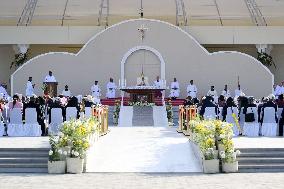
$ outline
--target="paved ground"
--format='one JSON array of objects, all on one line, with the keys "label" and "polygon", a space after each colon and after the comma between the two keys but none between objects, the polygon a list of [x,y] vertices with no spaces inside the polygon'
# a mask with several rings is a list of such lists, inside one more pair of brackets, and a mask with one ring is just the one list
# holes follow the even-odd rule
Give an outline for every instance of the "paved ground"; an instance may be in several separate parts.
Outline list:
[{"label": "paved ground", "polygon": [[236,148],[284,148],[284,137],[235,137],[237,138],[233,138],[234,144]]},{"label": "paved ground", "polygon": [[152,189],[190,189],[198,188],[215,189],[248,189],[270,189],[279,188],[283,189],[284,183],[284,173],[262,174],[219,174],[215,175],[193,174],[175,174],[133,173],[97,173],[93,174],[89,173],[88,174],[74,175],[50,175],[38,174],[34,175],[30,174],[14,174],[6,175],[0,174],[0,189],[38,189],[44,189],[50,188],[63,189],[86,189],[90,188],[95,189]]},{"label": "paved ground", "polygon": [[87,172],[139,172],[137,173],[146,172],[202,172],[202,168],[198,163],[198,161],[187,138],[176,132],[176,128],[162,127],[112,127],[110,133],[103,137],[102,136],[94,150],[94,153],[88,157]]}]

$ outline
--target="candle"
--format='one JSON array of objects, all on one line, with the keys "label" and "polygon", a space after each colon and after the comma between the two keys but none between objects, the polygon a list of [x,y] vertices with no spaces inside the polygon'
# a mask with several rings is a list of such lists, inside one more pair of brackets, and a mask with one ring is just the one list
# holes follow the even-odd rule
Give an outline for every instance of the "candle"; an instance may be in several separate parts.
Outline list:
[{"label": "candle", "polygon": [[124,81],[124,85],[126,88],[126,78]]},{"label": "candle", "polygon": [[119,87],[121,87],[120,78],[119,80]]}]

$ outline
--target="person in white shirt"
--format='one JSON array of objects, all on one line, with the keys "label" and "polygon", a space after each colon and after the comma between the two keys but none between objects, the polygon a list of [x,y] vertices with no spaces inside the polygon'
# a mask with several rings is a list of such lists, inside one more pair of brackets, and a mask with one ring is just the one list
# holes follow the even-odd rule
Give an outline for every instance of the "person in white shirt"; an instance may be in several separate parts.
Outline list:
[{"label": "person in white shirt", "polygon": [[169,97],[173,99],[175,99],[179,97],[180,92],[179,83],[175,77],[174,80],[171,84],[171,89]]},{"label": "person in white shirt", "polygon": [[217,91],[216,91],[214,86],[211,86],[211,89],[207,92],[207,96],[211,96],[213,98],[215,103],[219,102],[218,101],[218,96]]},{"label": "person in white shirt", "polygon": [[117,87],[113,80],[113,78],[110,78],[110,80],[107,84],[107,90],[106,97],[109,98],[115,98],[116,94],[116,91]]},{"label": "person in white shirt", "polygon": [[231,95],[227,85],[226,84],[224,89],[221,93],[221,95],[223,95],[227,100],[230,96],[231,98]]},{"label": "person in white shirt", "polygon": [[0,88],[0,94],[2,94],[4,100],[5,99],[6,100],[11,98],[7,92],[5,86],[5,84],[3,83],[1,83]]},{"label": "person in white shirt", "polygon": [[156,79],[156,81],[154,81],[154,86],[157,88],[162,88],[163,87],[163,83],[162,82],[159,78],[159,76],[157,76]]},{"label": "person in white shirt", "polygon": [[191,96],[192,98],[193,99],[197,97],[197,87],[193,84],[193,80],[190,80],[190,83],[187,87],[187,93],[188,95],[186,96]]},{"label": "person in white shirt", "polygon": [[65,85],[65,89],[62,91],[62,95],[65,97],[71,97],[71,91],[69,90],[69,86],[67,85]]},{"label": "person in white shirt", "polygon": [[49,71],[49,74],[45,77],[44,82],[56,82],[56,80],[54,76],[53,75],[52,71]]},{"label": "person in white shirt", "polygon": [[98,84],[98,81],[95,81],[95,83],[91,88],[91,92],[94,99],[94,101],[96,104],[100,103],[101,90]]},{"label": "person in white shirt", "polygon": [[240,96],[245,96],[239,84],[238,87],[235,91],[235,98],[238,98]]},{"label": "person in white shirt", "polygon": [[26,85],[26,97],[31,97],[35,95],[34,90],[34,88],[35,84],[32,84],[32,77],[29,77],[28,81]]}]

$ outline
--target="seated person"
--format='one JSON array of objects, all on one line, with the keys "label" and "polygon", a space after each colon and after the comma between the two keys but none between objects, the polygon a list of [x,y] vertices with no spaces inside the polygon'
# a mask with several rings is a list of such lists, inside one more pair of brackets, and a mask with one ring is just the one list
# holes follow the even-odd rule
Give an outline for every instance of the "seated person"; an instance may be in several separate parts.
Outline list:
[{"label": "seated person", "polygon": [[218,99],[218,106],[220,107],[224,107],[226,103],[225,97],[222,95],[220,95]]},{"label": "seated person", "polygon": [[229,97],[226,102],[226,104],[223,108],[222,112],[223,120],[224,122],[226,120],[227,112],[227,108],[232,107],[230,108],[237,107],[235,103],[234,102],[233,98],[231,97]]},{"label": "seated person", "polygon": [[192,102],[192,98],[193,97],[189,96],[184,100],[183,105],[185,106],[189,106],[194,105],[193,100]]},{"label": "seated person", "polygon": [[218,109],[217,104],[216,106],[213,102],[213,97],[209,96],[205,96],[207,97],[204,97],[200,111],[200,116],[201,114],[202,118],[205,112],[205,108],[208,107],[215,107],[215,112],[217,116],[218,114]]},{"label": "seated person", "polygon": [[280,94],[278,97],[277,101],[275,102],[277,102],[277,106],[280,108],[284,108],[284,98],[283,94]]}]

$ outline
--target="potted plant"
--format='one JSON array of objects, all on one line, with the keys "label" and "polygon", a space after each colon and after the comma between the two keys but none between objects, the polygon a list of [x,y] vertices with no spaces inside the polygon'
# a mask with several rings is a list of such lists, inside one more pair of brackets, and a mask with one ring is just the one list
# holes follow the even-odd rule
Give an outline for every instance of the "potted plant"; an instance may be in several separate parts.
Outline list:
[{"label": "potted plant", "polygon": [[216,153],[214,149],[213,148],[209,148],[205,151],[204,155],[203,164],[203,169],[204,173],[219,173],[219,159],[216,158]]},{"label": "potted plant", "polygon": [[62,151],[58,149],[58,141],[57,137],[51,136],[50,135],[49,143],[50,141],[51,148],[49,152],[48,170],[48,173],[51,174],[64,174],[66,171],[66,162],[64,161],[60,158],[62,153]]},{"label": "potted plant", "polygon": [[237,157],[240,153],[240,151],[239,150],[235,151],[234,148],[232,140],[230,139],[231,140],[227,140],[225,144],[224,142],[225,150],[226,151],[221,151],[220,154],[220,156],[222,160],[222,171],[226,173],[235,172],[239,171],[238,170],[238,164]]},{"label": "potted plant", "polygon": [[120,109],[120,100],[116,100],[115,103],[115,110],[113,116],[113,122],[116,126],[118,123]]}]

